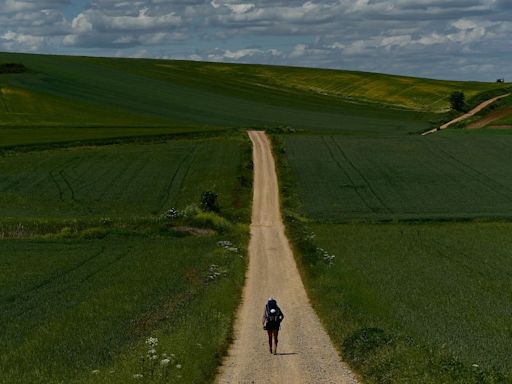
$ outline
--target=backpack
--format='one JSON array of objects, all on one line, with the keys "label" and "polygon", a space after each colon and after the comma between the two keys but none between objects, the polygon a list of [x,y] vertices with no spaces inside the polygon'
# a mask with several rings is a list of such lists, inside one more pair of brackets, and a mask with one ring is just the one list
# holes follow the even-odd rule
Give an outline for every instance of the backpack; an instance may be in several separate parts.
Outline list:
[{"label": "backpack", "polygon": [[[275,300],[269,300],[266,305],[265,310],[265,319],[267,323],[271,322],[272,323],[280,323],[281,321],[281,312]],[[270,311],[272,309],[276,309],[275,313],[272,314]]]}]

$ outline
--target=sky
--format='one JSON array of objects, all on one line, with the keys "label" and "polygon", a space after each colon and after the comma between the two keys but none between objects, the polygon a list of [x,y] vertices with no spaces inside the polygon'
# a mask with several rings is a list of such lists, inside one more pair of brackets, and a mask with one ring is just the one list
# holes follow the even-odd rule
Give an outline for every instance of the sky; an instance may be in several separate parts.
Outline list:
[{"label": "sky", "polygon": [[286,65],[357,70],[443,79],[493,81],[499,78],[512,79],[512,0],[313,0],[309,1],[253,0],[240,1],[226,0],[0,0],[0,51],[122,57],[140,57]]}]

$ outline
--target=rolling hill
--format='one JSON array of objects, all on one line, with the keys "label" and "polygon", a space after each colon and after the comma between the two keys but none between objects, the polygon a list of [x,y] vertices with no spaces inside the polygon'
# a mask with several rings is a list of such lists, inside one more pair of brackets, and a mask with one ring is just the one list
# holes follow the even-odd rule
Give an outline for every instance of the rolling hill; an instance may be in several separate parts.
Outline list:
[{"label": "rolling hill", "polygon": [[[47,142],[112,137],[167,134],[179,131],[202,131],[213,128],[277,128],[290,127],[296,130],[327,131],[350,134],[360,132],[389,135],[421,131],[429,127],[428,121],[448,108],[448,94],[454,90],[463,90],[468,98],[482,92],[497,88],[496,84],[451,82],[359,72],[314,69],[157,60],[51,56],[8,53],[0,53],[0,63],[17,63],[25,66],[26,72],[0,74],[0,112],[1,146]],[[115,128],[132,128],[120,133]],[[56,127],[69,129],[54,131]],[[104,129],[90,131],[97,126]]]}]

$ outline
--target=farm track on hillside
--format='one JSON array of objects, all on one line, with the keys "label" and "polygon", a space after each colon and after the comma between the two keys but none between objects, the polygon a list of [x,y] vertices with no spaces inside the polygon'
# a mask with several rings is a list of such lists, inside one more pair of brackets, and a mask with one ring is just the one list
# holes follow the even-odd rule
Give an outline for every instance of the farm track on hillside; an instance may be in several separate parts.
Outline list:
[{"label": "farm track on hillside", "polygon": [[510,92],[509,94],[501,95],[485,101],[480,104],[476,107],[467,113],[452,120],[444,124],[437,128],[432,129],[423,133],[422,132],[422,136],[428,135],[447,128],[454,124],[468,119],[498,100],[508,96],[510,96]]}]

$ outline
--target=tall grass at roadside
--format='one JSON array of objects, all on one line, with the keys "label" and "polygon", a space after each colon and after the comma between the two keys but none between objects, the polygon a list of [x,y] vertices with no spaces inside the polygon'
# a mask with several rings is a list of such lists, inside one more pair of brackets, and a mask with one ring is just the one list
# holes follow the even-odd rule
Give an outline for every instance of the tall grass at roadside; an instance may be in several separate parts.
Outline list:
[{"label": "tall grass at roadside", "polygon": [[512,294],[508,278],[512,272],[511,252],[512,246],[511,223],[433,223],[429,224],[348,224],[344,225],[312,224],[307,227],[315,234],[314,243],[337,256],[332,266],[319,261],[313,266],[307,265],[309,283],[314,288],[310,291],[327,328],[346,358],[369,382],[412,383],[512,383],[512,359],[508,350],[512,341],[510,321],[510,298]]}]

